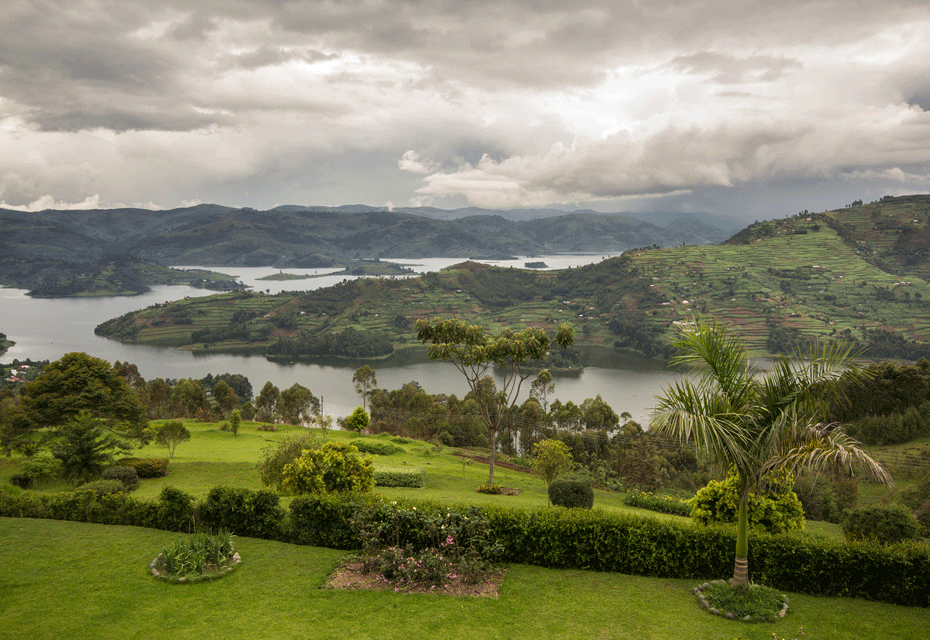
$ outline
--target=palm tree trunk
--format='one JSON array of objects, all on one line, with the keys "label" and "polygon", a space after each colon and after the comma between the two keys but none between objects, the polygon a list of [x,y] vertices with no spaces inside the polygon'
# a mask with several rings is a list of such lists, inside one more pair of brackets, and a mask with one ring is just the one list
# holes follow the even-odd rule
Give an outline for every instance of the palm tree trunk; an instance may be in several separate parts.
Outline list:
[{"label": "palm tree trunk", "polygon": [[738,524],[734,571],[730,584],[735,586],[748,584],[748,488],[741,491],[739,508],[738,513]]}]

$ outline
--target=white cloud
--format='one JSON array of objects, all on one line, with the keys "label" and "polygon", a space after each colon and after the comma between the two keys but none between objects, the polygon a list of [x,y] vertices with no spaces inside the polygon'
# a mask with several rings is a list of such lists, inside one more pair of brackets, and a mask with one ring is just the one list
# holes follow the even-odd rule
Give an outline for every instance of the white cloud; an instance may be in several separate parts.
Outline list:
[{"label": "white cloud", "polygon": [[83,201],[70,203],[61,201],[56,201],[54,197],[50,195],[45,195],[33,201],[26,205],[12,205],[4,201],[0,201],[0,208],[30,212],[40,211],[48,209],[61,210],[80,210],[97,209],[102,208],[99,193],[84,199]]},{"label": "white cloud", "polygon": [[404,171],[420,174],[428,174],[435,170],[435,167],[431,167],[420,161],[420,157],[419,154],[412,150],[408,150],[403,155],[400,161],[398,161],[398,168]]}]

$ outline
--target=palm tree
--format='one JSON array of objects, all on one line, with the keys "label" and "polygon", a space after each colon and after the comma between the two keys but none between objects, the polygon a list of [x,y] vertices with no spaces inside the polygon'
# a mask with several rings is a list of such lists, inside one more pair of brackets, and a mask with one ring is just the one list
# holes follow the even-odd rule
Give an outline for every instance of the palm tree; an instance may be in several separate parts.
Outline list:
[{"label": "palm tree", "polygon": [[732,585],[746,585],[748,580],[747,504],[749,493],[783,470],[791,474],[805,469],[816,473],[829,468],[842,468],[854,473],[857,467],[884,484],[891,484],[891,477],[883,467],[861,450],[859,443],[849,437],[838,424],[823,423],[829,399],[841,398],[840,379],[863,380],[867,374],[863,369],[852,364],[850,350],[835,343],[821,345],[803,358],[778,357],[768,373],[760,374],[752,368],[741,341],[728,335],[724,325],[699,319],[684,330],[678,342],[679,354],[673,361],[676,365],[692,367],[699,374],[695,379],[680,381],[665,389],[651,417],[651,433],[694,443],[696,449],[725,468],[735,468],[739,478],[738,530]]}]

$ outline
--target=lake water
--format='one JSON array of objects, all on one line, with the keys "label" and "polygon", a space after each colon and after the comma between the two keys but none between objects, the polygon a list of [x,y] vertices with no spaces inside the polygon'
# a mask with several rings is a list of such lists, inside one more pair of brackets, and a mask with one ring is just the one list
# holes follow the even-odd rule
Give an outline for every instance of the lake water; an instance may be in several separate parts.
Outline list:
[{"label": "lake water", "polygon": [[[159,287],[143,295],[130,297],[32,299],[19,289],[0,289],[0,330],[17,344],[2,357],[5,363],[17,359],[54,360],[69,352],[81,351],[111,362],[118,360],[136,363],[143,378],[201,378],[210,373],[239,373],[248,377],[256,394],[267,380],[283,390],[298,381],[323,399],[325,412],[337,416],[348,415],[360,401],[350,381],[359,362],[323,361],[285,363],[271,362],[260,356],[226,355],[198,355],[169,348],[124,344],[94,335],[94,327],[102,321],[158,303],[214,293],[183,286]],[[557,399],[579,403],[598,394],[619,413],[626,411],[643,424],[658,393],[677,376],[654,362],[631,355],[607,354],[601,366],[587,367],[580,376],[555,378]],[[428,393],[454,393],[462,398],[468,390],[463,378],[451,364],[426,361],[409,353],[373,363],[379,387],[391,390],[415,379]],[[288,281],[262,281],[258,278],[279,272],[273,268],[209,268],[238,276],[244,284],[274,293],[286,290],[310,290],[341,282],[346,276],[330,276]],[[568,268],[590,263],[618,254],[577,255],[573,254],[481,262],[522,268],[526,261],[543,261],[551,268]],[[456,263],[461,259],[432,258],[396,260],[419,273],[438,270]],[[324,275],[328,270],[310,269],[285,269],[287,273]]]}]

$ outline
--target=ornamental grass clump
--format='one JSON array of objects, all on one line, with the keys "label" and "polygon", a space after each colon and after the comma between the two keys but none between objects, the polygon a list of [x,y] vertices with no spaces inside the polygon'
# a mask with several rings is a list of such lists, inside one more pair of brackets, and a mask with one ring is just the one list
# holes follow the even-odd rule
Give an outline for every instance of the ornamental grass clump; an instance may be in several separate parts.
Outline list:
[{"label": "ornamental grass clump", "polygon": [[754,584],[734,585],[722,580],[718,580],[695,587],[694,592],[703,608],[716,615],[748,622],[772,622],[785,616],[788,610],[788,597],[768,587]]},{"label": "ornamental grass clump", "polygon": [[173,582],[189,582],[220,577],[230,572],[241,562],[240,554],[235,550],[233,542],[234,536],[228,531],[223,530],[216,534],[198,533],[186,538],[180,538],[161,552],[151,563],[150,570],[153,576]]}]

